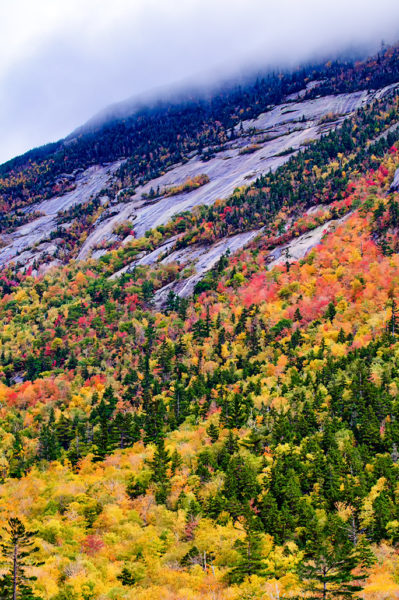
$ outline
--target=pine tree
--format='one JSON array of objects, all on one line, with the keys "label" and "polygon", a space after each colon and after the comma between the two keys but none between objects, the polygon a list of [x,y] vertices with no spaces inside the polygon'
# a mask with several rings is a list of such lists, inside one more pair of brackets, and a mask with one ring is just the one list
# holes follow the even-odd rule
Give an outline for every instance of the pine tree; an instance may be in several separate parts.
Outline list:
[{"label": "pine tree", "polygon": [[225,419],[227,427],[231,429],[242,427],[247,422],[249,417],[250,411],[253,406],[251,395],[248,395],[244,398],[242,394],[238,393],[235,393],[232,399],[226,405],[226,411]]},{"label": "pine tree", "polygon": [[375,499],[373,502],[373,521],[371,529],[372,531],[372,538],[375,542],[379,542],[383,539],[387,537],[387,531],[386,526],[391,519],[394,510],[394,506],[387,492],[383,490]]},{"label": "pine tree", "polygon": [[39,549],[35,545],[34,538],[37,532],[27,531],[22,522],[17,518],[13,517],[8,520],[8,524],[4,529],[0,546],[7,565],[8,572],[0,578],[0,600],[39,600],[37,596],[33,593],[31,584],[36,578],[25,573],[28,566],[36,566],[40,564],[35,557],[35,555]]},{"label": "pine tree", "polygon": [[180,455],[176,449],[175,449],[171,457],[171,469],[173,476],[181,466],[183,463],[183,461]]},{"label": "pine tree", "polygon": [[133,477],[132,477],[127,486],[126,487],[126,492],[127,494],[132,500],[135,499],[141,495],[145,494],[147,490],[147,488],[146,484],[140,481]]},{"label": "pine tree", "polygon": [[157,442],[163,435],[166,410],[165,402],[159,398],[155,398],[148,402],[144,417],[144,441],[147,443]]},{"label": "pine tree", "polygon": [[348,529],[343,521],[337,515],[333,514],[328,516],[322,523],[315,517],[309,522],[306,531],[306,542],[304,557],[299,570],[305,589],[313,594],[315,598],[330,599],[350,599],[363,588],[359,582],[365,578],[368,564],[363,551],[357,552],[348,536]]},{"label": "pine tree", "polygon": [[236,454],[231,459],[227,467],[223,492],[226,498],[229,499],[237,500],[241,503],[247,502],[251,499],[255,499],[259,492],[259,485],[257,481],[257,474],[255,469],[240,455]]},{"label": "pine tree", "polygon": [[335,317],[336,313],[336,310],[333,302],[330,302],[328,306],[326,311],[325,316],[327,318],[332,322]]},{"label": "pine tree", "polygon": [[111,426],[109,410],[103,398],[100,403],[97,410],[97,416],[96,420],[99,426],[99,429],[96,433],[95,437],[96,449],[95,456],[96,460],[103,460],[113,449],[112,439],[110,433],[110,426]]},{"label": "pine tree", "polygon": [[399,316],[396,303],[394,297],[392,296],[390,304],[391,308],[391,316],[389,325],[390,335],[395,336],[398,331],[399,327]]},{"label": "pine tree", "polygon": [[163,438],[159,438],[153,458],[148,462],[152,470],[152,481],[157,484],[157,489],[155,495],[156,503],[165,504],[171,486],[168,472],[171,461],[170,453],[166,450],[164,440]]},{"label": "pine tree", "polygon": [[294,320],[298,322],[299,321],[301,321],[303,317],[302,316],[301,311],[300,313],[299,307],[297,307],[294,314]]},{"label": "pine tree", "polygon": [[62,413],[60,418],[56,425],[56,433],[58,442],[63,449],[68,450],[70,443],[73,438],[73,433],[71,427],[71,421]]},{"label": "pine tree", "polygon": [[25,470],[24,448],[21,435],[19,430],[16,430],[14,434],[14,441],[12,447],[12,453],[9,462],[9,476],[14,477],[21,478]]},{"label": "pine tree", "polygon": [[[98,430],[96,431],[95,438],[96,449],[95,456],[96,460],[102,460],[115,449],[118,444],[115,436],[114,425],[112,418],[117,402],[117,400],[111,387],[109,385],[105,390],[102,398],[99,404],[93,410],[90,417],[91,420],[98,425]],[[119,419],[115,427],[120,424]]]},{"label": "pine tree", "polygon": [[52,408],[49,415],[48,422],[42,426],[39,436],[39,442],[38,457],[45,460],[50,461],[56,460],[59,456],[59,446],[57,437],[57,433],[55,425],[54,409]]},{"label": "pine tree", "polygon": [[134,576],[127,567],[124,567],[121,572],[117,577],[118,580],[121,581],[122,585],[127,586],[132,586],[136,583],[136,579]]},{"label": "pine tree", "polygon": [[226,454],[229,458],[233,456],[238,450],[238,436],[234,434],[230,429],[228,435],[228,436],[224,444],[222,451],[225,451]]},{"label": "pine tree", "polygon": [[124,413],[118,412],[110,425],[110,450],[113,448],[126,448],[131,446],[140,439],[140,431],[135,418],[131,413]]},{"label": "pine tree", "polygon": [[207,433],[209,436],[212,442],[213,443],[214,443],[218,440],[219,436],[219,430],[217,426],[213,423],[211,423],[207,429]]},{"label": "pine tree", "polygon": [[227,577],[229,583],[234,584],[240,583],[249,576],[254,575],[263,576],[267,575],[267,571],[262,551],[261,535],[255,529],[251,519],[248,519],[245,524],[246,537],[242,540],[237,540],[234,545],[239,554],[239,559],[237,564],[228,572]]},{"label": "pine tree", "polygon": [[265,532],[275,537],[276,542],[281,542],[278,538],[279,522],[279,512],[277,503],[270,489],[261,499],[259,503],[259,516],[262,522],[263,526]]}]

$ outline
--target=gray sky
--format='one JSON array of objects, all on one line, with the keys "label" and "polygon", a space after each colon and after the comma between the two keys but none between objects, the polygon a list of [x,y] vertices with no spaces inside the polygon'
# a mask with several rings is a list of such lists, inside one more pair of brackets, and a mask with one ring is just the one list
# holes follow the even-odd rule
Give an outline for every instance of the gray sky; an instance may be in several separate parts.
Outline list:
[{"label": "gray sky", "polygon": [[282,63],[295,64],[322,50],[335,50],[351,44],[367,43],[378,44],[383,38],[387,43],[399,40],[399,0],[0,0],[0,163],[31,148],[63,137],[107,105],[155,88],[192,79],[203,79],[226,75],[247,65],[264,65]]}]

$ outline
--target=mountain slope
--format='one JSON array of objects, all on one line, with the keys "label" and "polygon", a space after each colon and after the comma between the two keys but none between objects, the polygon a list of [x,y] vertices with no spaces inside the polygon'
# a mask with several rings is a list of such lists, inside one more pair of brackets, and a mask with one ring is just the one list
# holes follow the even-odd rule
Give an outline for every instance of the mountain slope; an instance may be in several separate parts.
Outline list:
[{"label": "mountain slope", "polygon": [[[44,263],[59,264],[73,257],[84,259],[93,253],[94,257],[102,256],[107,248],[117,246],[121,239],[117,232],[120,227],[140,238],[149,230],[166,224],[173,216],[199,205],[208,205],[231,194],[234,189],[283,164],[297,151],[303,149],[312,141],[341,125],[345,117],[361,107],[392,93],[394,87],[390,86],[376,92],[357,92],[347,95],[329,96],[318,99],[279,105],[268,113],[262,114],[254,121],[242,121],[242,133],[237,131],[237,138],[224,144],[214,156],[205,162],[200,157],[195,156],[142,186],[137,187],[132,195],[130,188],[122,189],[113,175],[119,170],[121,160],[102,167],[91,167],[83,173],[78,173],[71,191],[31,205],[22,211],[31,219],[29,223],[16,228],[10,235],[3,235],[3,248],[0,252],[0,266],[12,262],[24,269]],[[210,182],[194,190],[165,196],[164,191],[206,174]]]},{"label": "mountain slope", "polygon": [[[0,278],[0,423],[1,527],[12,517],[20,518],[36,539],[41,564],[31,567],[36,595],[45,600],[147,600],[318,598],[324,585],[329,598],[358,596],[367,600],[398,597],[398,488],[399,293],[398,92],[395,84],[375,92],[342,90],[340,86],[367,86],[362,78],[387,69],[397,52],[393,49],[377,61],[358,65],[348,81],[333,72],[323,90],[345,91],[346,96],[292,99],[242,123],[214,157],[189,156],[165,174],[135,189],[148,197],[133,199],[126,163],[98,166],[76,174],[76,188],[58,196],[26,198],[21,204],[25,231],[35,232],[35,209],[48,212],[36,219],[49,231],[58,225],[52,242],[58,249],[65,239],[70,246],[61,263],[44,271],[46,247],[24,251],[19,268],[8,264],[10,248],[24,248],[20,228],[8,233],[15,239],[1,251],[6,258]],[[87,255],[117,224],[118,247],[96,249],[100,258]],[[74,208],[76,200],[87,199],[85,187],[98,198]],[[85,261],[69,260],[80,252]]]},{"label": "mountain slope", "polygon": [[[46,598],[82,595],[87,584],[95,597],[145,598],[240,597],[252,588],[255,599],[277,589],[296,598],[302,585],[296,572],[316,519],[335,513],[351,535],[366,536],[376,544],[385,539],[395,540],[397,467],[397,406],[396,325],[387,336],[386,323],[391,331],[390,299],[395,292],[399,275],[397,256],[385,256],[371,238],[386,221],[386,215],[373,216],[381,202],[390,211],[385,195],[399,161],[398,152],[392,150],[377,173],[357,178],[347,198],[360,207],[301,263],[263,270],[263,250],[257,250],[256,268],[247,252],[225,266],[217,294],[205,294],[195,303],[164,315],[132,310],[136,299],[133,290],[101,305],[102,287],[96,287],[91,272],[46,279],[41,284],[28,280],[14,296],[21,307],[4,331],[3,343],[17,346],[28,333],[26,323],[42,314],[49,327],[34,336],[50,362],[62,360],[68,342],[69,370],[1,390],[3,405],[3,466],[19,476],[38,457],[42,462],[22,479],[9,478],[2,486],[5,515],[18,511],[38,533],[45,565],[37,568],[39,592]],[[235,539],[246,540],[250,516],[261,535],[269,576],[228,588],[222,579],[241,559]],[[151,461],[158,427],[165,427],[169,429],[165,443],[173,460],[163,458],[168,479],[162,478]],[[393,595],[395,560],[384,545],[374,551],[385,560],[385,576]],[[88,371],[99,371],[85,380],[75,375],[71,355]],[[373,568],[363,596],[371,599],[380,569]],[[116,446],[135,444],[98,463],[90,457],[94,450],[97,461]],[[46,467],[46,460],[68,456],[75,468],[54,463]],[[117,577],[124,567],[136,583],[124,586]],[[5,314],[12,314],[12,295],[4,304]],[[69,293],[82,298],[82,304],[67,300]],[[34,376],[35,363],[29,360],[29,378]],[[101,414],[115,415],[104,426]],[[70,307],[57,306],[62,296]]]},{"label": "mountain slope", "polygon": [[[65,262],[78,255],[81,259],[100,246],[120,243],[120,238],[113,234],[113,228],[124,220],[135,219],[135,233],[142,236],[147,229],[164,223],[174,214],[198,204],[213,202],[218,196],[225,197],[237,186],[282,163],[290,148],[297,149],[341,121],[342,117],[380,94],[367,94],[366,90],[381,89],[399,81],[398,48],[391,48],[364,63],[331,63],[315,67],[306,67],[293,74],[269,75],[243,87],[229,88],[202,99],[188,98],[174,104],[162,103],[142,109],[123,120],[117,120],[86,133],[82,132],[59,142],[30,152],[1,166],[0,195],[2,212],[0,227],[5,249],[0,260],[3,265],[13,260],[23,267],[56,259]],[[142,206],[141,196],[166,185],[180,184],[186,178],[209,171],[210,184],[186,197],[173,198],[150,207]],[[113,163],[109,170],[114,177],[104,177],[103,163]],[[96,165],[97,173],[90,168],[82,179],[81,170]],[[55,213],[69,207],[67,213],[56,217]],[[57,249],[50,243],[55,236],[58,240]],[[282,104],[286,98],[293,106]],[[81,247],[88,235],[90,239]]]}]

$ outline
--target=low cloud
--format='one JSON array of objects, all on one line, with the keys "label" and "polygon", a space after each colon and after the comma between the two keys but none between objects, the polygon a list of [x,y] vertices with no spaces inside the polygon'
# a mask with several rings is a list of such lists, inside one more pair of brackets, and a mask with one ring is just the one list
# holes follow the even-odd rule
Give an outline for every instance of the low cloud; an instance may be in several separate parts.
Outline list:
[{"label": "low cloud", "polygon": [[33,147],[65,136],[107,105],[159,87],[196,81],[205,82],[214,81],[250,67],[295,65],[314,56],[326,55],[353,46],[365,45],[372,51],[379,47],[381,40],[392,44],[399,36],[399,3],[395,0],[337,0],[326,2],[314,0],[187,0],[70,0],[12,0],[0,8],[0,131],[0,163]]}]

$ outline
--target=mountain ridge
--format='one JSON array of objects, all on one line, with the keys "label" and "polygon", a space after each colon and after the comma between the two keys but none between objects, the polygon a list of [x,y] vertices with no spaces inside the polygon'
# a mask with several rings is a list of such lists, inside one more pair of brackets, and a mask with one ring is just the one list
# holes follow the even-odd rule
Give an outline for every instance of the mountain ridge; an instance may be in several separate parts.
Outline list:
[{"label": "mountain ridge", "polygon": [[[360,64],[334,69],[328,81],[292,81],[291,97],[269,108],[271,89],[258,104],[238,115],[229,128],[208,120],[200,134],[186,114],[175,113],[169,124],[181,122],[181,139],[161,128],[144,153],[104,163],[96,159],[118,150],[122,135],[112,148],[61,157],[18,167],[2,177],[2,237],[0,281],[0,526],[7,544],[16,518],[35,541],[35,552],[27,545],[25,572],[38,579],[28,580],[21,592],[39,600],[271,600],[278,598],[356,598],[382,600],[398,597],[399,383],[399,190],[399,98],[398,47]],[[0,595],[9,596],[12,566],[4,555],[5,566],[0,575]],[[26,247],[22,233],[33,235]],[[373,90],[369,81],[384,82]],[[62,157],[69,167],[61,172]]]}]

